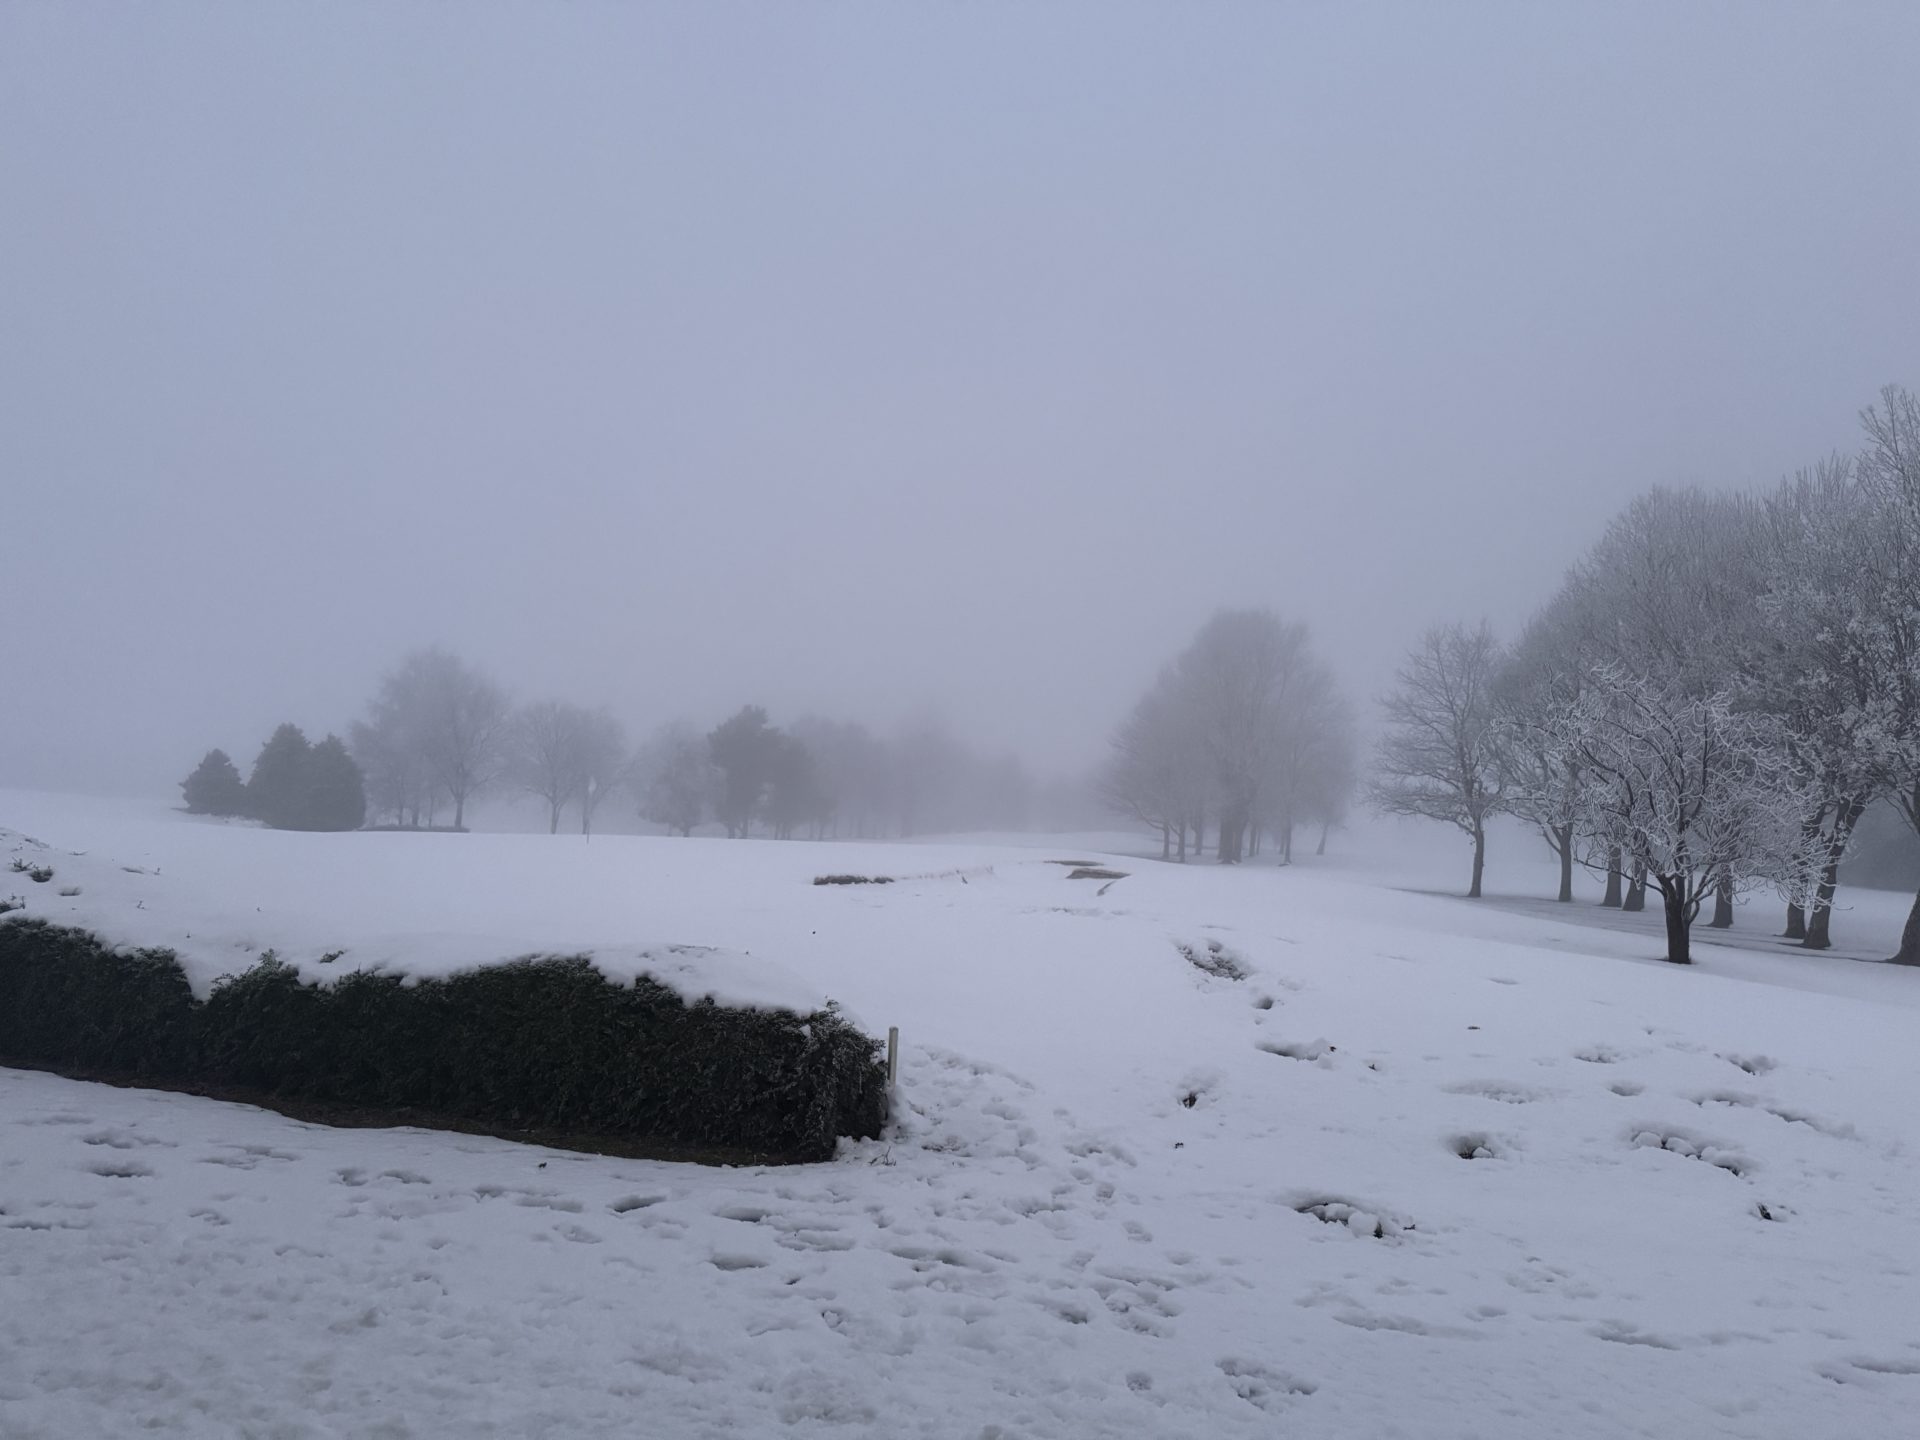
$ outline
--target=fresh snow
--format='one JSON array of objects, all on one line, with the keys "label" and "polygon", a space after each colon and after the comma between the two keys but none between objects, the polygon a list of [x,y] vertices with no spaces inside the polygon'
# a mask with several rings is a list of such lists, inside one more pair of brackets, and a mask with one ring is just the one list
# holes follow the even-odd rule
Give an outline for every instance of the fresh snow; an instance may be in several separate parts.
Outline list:
[{"label": "fresh snow", "polygon": [[[1412,871],[1166,865],[1120,853],[1128,842],[829,844],[493,835],[287,835],[92,802],[0,793],[0,822],[41,840],[58,874],[44,887],[0,872],[31,914],[72,915],[126,943],[172,943],[192,932],[193,964],[209,977],[271,947],[292,958],[427,969],[532,951],[627,958],[698,945],[757,967],[747,980],[705,971],[685,982],[841,1000],[872,1029],[904,1033],[896,1132],[812,1167],[721,1170],[575,1155],[458,1134],[321,1128],[248,1107],[0,1071],[0,1436],[494,1436],[1361,1437],[1898,1437],[1920,1401],[1920,1297],[1913,1240],[1920,973],[1779,950],[1750,906],[1732,945],[1701,946],[1691,970],[1661,965],[1654,916],[1643,930],[1414,892]],[[1053,859],[1092,859],[1128,878],[1077,882]],[[888,886],[813,887],[829,871],[902,876]],[[1847,924],[1882,923],[1865,899]]]}]

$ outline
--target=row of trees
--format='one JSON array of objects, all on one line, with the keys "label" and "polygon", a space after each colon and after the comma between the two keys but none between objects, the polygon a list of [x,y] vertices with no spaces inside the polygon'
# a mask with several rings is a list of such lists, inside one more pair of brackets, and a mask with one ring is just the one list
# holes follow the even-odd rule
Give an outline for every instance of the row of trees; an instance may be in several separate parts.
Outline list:
[{"label": "row of trees", "polygon": [[[1826,949],[1842,861],[1868,807],[1885,800],[1920,832],[1920,401],[1892,386],[1862,416],[1864,447],[1801,472],[1764,497],[1655,490],[1628,506],[1511,647],[1501,648],[1485,628],[1442,627],[1425,636],[1388,699],[1371,798],[1380,810],[1451,821],[1474,839],[1473,895],[1479,894],[1488,817],[1507,812],[1537,827],[1561,861],[1560,899],[1569,900],[1575,863],[1607,875],[1605,904],[1639,908],[1649,887],[1664,901],[1670,960],[1688,961],[1690,926],[1710,900],[1716,925],[1730,925],[1737,891],[1770,884],[1787,897],[1787,935]],[[1920,898],[1916,901],[1895,960],[1920,964]]]},{"label": "row of trees", "polygon": [[1313,650],[1306,627],[1264,610],[1224,610],[1212,617],[1140,698],[1113,737],[1113,754],[1102,778],[1102,792],[1115,810],[1161,831],[1163,856],[1184,861],[1189,853],[1203,854],[1211,821],[1218,860],[1231,864],[1258,850],[1262,837],[1270,837],[1282,861],[1291,861],[1295,832],[1300,826],[1318,826],[1323,850],[1327,831],[1343,818],[1357,779],[1355,718],[1329,667]]},{"label": "row of trees", "polygon": [[249,778],[243,781],[230,757],[220,749],[211,750],[180,786],[189,813],[258,819],[275,828],[316,831],[358,830],[367,816],[362,772],[339,737],[330,734],[317,744],[311,743],[297,725],[281,724],[259,751]]},{"label": "row of trees", "polygon": [[414,651],[382,679],[365,718],[351,729],[352,752],[365,771],[372,814],[405,827],[430,826],[450,806],[452,826],[463,829],[469,803],[486,792],[519,792],[542,800],[552,833],[572,810],[586,834],[607,797],[624,789],[644,819],[684,835],[715,821],[731,836],[749,835],[758,826],[776,836],[877,835],[1025,825],[1035,787],[1017,759],[986,759],[958,742],[937,721],[922,718],[886,740],[856,724],[807,717],[779,729],[760,706],[747,706],[710,732],[684,722],[668,725],[636,748],[615,716],[562,701],[541,701],[517,708],[490,677],[443,649]]},{"label": "row of trees", "polygon": [[938,722],[925,717],[886,739],[857,724],[805,716],[783,729],[772,724],[763,708],[748,705],[706,734],[685,723],[667,727],[639,751],[632,769],[642,817],[685,835],[711,818],[731,837],[747,835],[757,823],[778,838],[845,836],[868,838],[1026,826],[1039,789],[1015,756],[986,757],[960,743]]}]

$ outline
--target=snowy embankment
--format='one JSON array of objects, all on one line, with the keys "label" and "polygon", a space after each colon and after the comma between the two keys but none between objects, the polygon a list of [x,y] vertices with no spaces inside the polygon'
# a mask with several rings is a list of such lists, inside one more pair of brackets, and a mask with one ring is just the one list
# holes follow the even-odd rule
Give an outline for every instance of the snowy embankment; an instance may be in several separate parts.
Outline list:
[{"label": "snowy embankment", "polygon": [[[289,836],[18,796],[0,798],[0,822],[206,896],[249,897],[243,926],[209,915],[222,943],[378,950],[379,936],[458,933],[570,953],[656,936],[749,956],[905,1035],[897,1134],[813,1167],[720,1171],[540,1151],[463,1135],[321,1129],[244,1107],[0,1071],[0,1435],[651,1435],[1537,1437],[1906,1435],[1920,1391],[1920,1294],[1911,1242],[1920,973],[1714,947],[1689,971],[1660,965],[1640,937],[1406,893],[1324,870],[1221,870],[1007,846],[809,845],[532,836]],[[1075,882],[1056,859],[1104,860],[1127,879]],[[886,886],[812,887],[827,870],[908,877]]]}]

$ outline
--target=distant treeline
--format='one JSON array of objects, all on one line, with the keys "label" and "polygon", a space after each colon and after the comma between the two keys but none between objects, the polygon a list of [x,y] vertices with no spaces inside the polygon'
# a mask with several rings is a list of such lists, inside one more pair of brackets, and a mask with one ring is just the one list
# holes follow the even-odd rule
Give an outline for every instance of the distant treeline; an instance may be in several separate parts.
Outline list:
[{"label": "distant treeline", "polygon": [[516,705],[491,676],[445,649],[414,650],[382,678],[363,719],[351,725],[346,743],[331,735],[315,746],[293,725],[282,725],[264,747],[245,781],[224,751],[211,751],[181,787],[193,813],[253,817],[280,828],[332,830],[363,826],[464,830],[469,806],[479,796],[533,795],[544,803],[551,833],[571,814],[586,833],[613,797],[639,817],[683,836],[712,823],[731,836],[877,837],[1029,825],[1037,811],[1087,810],[1073,787],[1039,785],[1015,756],[983,756],[929,718],[883,738],[859,724],[806,716],[779,728],[760,706],[747,705],[715,727],[670,723],[635,747],[617,717],[557,699]]}]

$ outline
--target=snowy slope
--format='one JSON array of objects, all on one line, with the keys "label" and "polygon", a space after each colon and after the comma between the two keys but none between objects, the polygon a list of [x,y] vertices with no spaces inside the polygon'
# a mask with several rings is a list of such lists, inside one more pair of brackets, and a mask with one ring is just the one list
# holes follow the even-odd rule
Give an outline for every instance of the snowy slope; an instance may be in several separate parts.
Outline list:
[{"label": "snowy slope", "polygon": [[[1105,888],[1048,861],[1102,857],[997,845],[833,846],[537,836],[286,836],[28,796],[0,796],[0,822],[254,910],[243,927],[258,944],[350,945],[412,934],[531,937],[542,949],[678,941],[749,955],[905,1034],[899,1133],[817,1167],[731,1172],[567,1155],[465,1136],[321,1129],[245,1108],[0,1070],[0,1434],[1109,1436],[1906,1436],[1920,1391],[1920,1297],[1913,1239],[1920,974],[1716,947],[1691,971],[1653,963],[1644,937],[1396,890],[1356,874],[1109,862],[1131,874]],[[824,870],[916,876],[885,887],[812,887]]]}]

